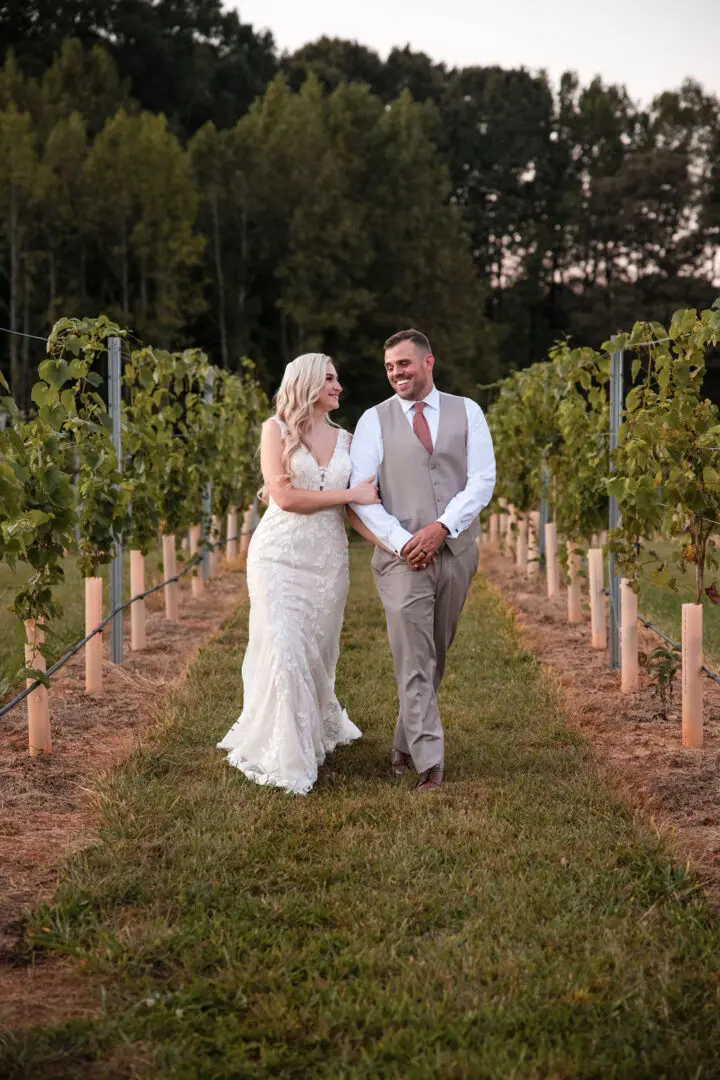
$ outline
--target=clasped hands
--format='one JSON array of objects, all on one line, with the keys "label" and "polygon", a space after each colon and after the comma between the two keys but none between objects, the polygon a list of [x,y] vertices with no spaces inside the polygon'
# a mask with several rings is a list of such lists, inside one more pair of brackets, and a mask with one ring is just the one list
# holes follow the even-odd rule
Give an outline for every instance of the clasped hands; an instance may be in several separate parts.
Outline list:
[{"label": "clasped hands", "polygon": [[401,550],[400,555],[409,567],[414,570],[424,569],[433,563],[438,552],[449,534],[449,530],[437,520],[417,531]]}]

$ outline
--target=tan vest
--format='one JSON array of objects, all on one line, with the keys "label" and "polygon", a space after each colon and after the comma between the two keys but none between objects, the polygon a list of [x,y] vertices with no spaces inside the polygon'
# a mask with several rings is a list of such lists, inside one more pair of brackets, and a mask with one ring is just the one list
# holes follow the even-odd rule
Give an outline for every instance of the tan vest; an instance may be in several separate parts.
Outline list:
[{"label": "tan vest", "polygon": [[[432,455],[428,454],[415,434],[396,396],[377,406],[383,440],[383,460],[378,471],[379,494],[385,508],[411,533],[438,519],[454,496],[464,489],[467,483],[467,452],[468,424],[464,400],[460,397],[440,393],[438,432]],[[447,548],[454,554],[463,553],[479,536],[479,525],[477,517],[458,537],[446,539]]]}]

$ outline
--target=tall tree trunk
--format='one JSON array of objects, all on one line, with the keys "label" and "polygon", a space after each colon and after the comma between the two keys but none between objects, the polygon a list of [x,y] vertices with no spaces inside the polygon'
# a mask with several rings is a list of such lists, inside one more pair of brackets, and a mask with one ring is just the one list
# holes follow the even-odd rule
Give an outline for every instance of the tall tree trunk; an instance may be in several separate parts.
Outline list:
[{"label": "tall tree trunk", "polygon": [[141,261],[141,308],[144,320],[147,320],[148,310],[148,286],[147,263],[146,256],[143,254]]},{"label": "tall tree trunk", "polygon": [[[27,336],[22,339],[22,353],[23,361],[22,365],[23,375],[23,407],[26,409],[29,403],[24,397],[26,388],[29,388],[33,381],[30,374],[30,355],[29,348],[31,339]],[[26,265],[24,275],[23,298],[23,330],[26,335],[30,335],[30,314],[31,280]]]},{"label": "tall tree trunk", "polygon": [[80,283],[81,299],[84,303],[85,298],[87,295],[87,254],[84,241],[81,245],[80,254]]},{"label": "tall tree trunk", "polygon": [[19,269],[19,235],[17,197],[15,186],[11,184],[10,217],[9,227],[10,237],[10,290],[9,317],[11,334],[10,339],[10,367],[11,389],[18,403],[22,406],[24,394],[20,364],[19,339],[17,335],[18,327],[18,291]]},{"label": "tall tree trunk", "polygon": [[221,363],[223,368],[227,369],[229,365],[226,316],[226,302],[225,281],[222,260],[218,204],[217,196],[213,196],[211,205],[213,226],[213,244],[218,293],[218,312],[221,353]]},{"label": "tall tree trunk", "polygon": [[128,253],[127,226],[123,222],[121,239],[122,279],[122,303],[124,319],[127,322],[129,318],[129,276]]},{"label": "tall tree trunk", "polygon": [[49,319],[50,325],[54,324],[56,316],[57,278],[57,267],[55,253],[51,246],[49,253]]},{"label": "tall tree trunk", "polygon": [[[247,280],[246,276],[247,256],[247,210],[246,191],[243,183],[241,206],[240,232],[241,282],[238,291],[238,310],[242,315],[245,311],[247,296]],[[240,326],[240,332],[234,332],[234,344],[236,349],[240,341],[240,350],[244,353],[250,352],[250,343],[245,320],[243,319]]]},{"label": "tall tree trunk", "polygon": [[286,311],[282,307],[280,312],[281,330],[281,345],[283,357],[286,364],[290,362],[290,352],[288,338],[288,320]]},{"label": "tall tree trunk", "polygon": [[[247,263],[247,226],[248,224],[247,201],[244,190],[241,211],[241,230],[240,234],[241,250],[241,256],[243,271]],[[246,299],[246,287],[244,283],[241,289],[240,305],[242,311],[244,310]]]}]

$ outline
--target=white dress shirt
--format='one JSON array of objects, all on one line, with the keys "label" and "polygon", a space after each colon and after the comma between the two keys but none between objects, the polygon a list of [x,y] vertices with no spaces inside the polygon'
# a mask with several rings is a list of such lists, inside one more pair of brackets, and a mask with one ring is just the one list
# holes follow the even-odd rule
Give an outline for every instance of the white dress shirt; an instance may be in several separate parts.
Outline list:
[{"label": "white dress shirt", "polygon": [[[464,398],[468,427],[467,450],[467,485],[448,504],[444,512],[437,520],[448,528],[450,538],[455,538],[467,528],[492,497],[496,474],[495,460],[490,432],[481,408],[472,399]],[[351,486],[377,475],[384,456],[381,426],[377,410],[373,407],[362,415],[357,424],[351,447],[352,471],[350,481]],[[353,508],[363,522],[381,541],[398,554],[412,536],[382,504],[362,506],[353,504]],[[434,386],[424,400],[424,412],[434,447],[437,438],[440,408],[440,394]],[[415,402],[397,398],[412,429],[415,410]]]}]

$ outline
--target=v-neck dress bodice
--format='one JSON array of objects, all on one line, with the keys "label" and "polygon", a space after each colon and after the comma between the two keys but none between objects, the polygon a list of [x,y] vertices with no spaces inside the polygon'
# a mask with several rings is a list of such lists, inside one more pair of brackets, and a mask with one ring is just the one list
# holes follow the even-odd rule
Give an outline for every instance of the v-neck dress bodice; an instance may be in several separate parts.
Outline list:
[{"label": "v-neck dress bodice", "polygon": [[[335,696],[335,676],[340,636],[349,581],[347,540],[342,506],[304,514],[283,510],[271,499],[248,548],[247,578],[250,601],[250,637],[242,668],[244,699],[242,714],[218,746],[229,751],[228,762],[257,783],[281,787],[301,795],[311,790],[327,752],[362,735],[351,721]],[[320,466],[305,445],[298,448],[290,459],[291,486],[308,490],[347,488],[351,469],[348,433],[340,428],[333,454],[326,467]]]}]

